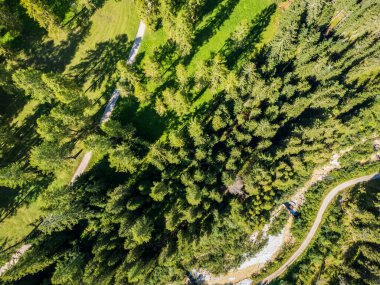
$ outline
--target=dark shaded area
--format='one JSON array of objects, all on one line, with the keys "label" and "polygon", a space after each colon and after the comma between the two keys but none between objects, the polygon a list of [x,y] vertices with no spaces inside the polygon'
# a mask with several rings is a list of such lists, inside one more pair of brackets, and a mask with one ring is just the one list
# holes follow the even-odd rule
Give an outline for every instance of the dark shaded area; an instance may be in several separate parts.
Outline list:
[{"label": "dark shaded area", "polygon": [[5,158],[2,159],[1,165],[5,165],[11,162],[17,161],[21,159],[26,159],[29,151],[31,147],[38,143],[40,139],[35,130],[37,120],[40,116],[48,111],[47,107],[41,104],[34,113],[26,118],[23,125],[17,128],[13,125],[11,134],[12,140],[12,144],[7,144],[5,153],[7,154]]},{"label": "dark shaded area", "polygon": [[248,35],[241,41],[237,42],[233,39],[228,39],[222,49],[222,54],[226,57],[227,61],[227,65],[230,69],[235,64],[243,54],[247,60],[252,56],[254,50],[256,51],[255,45],[259,43],[262,39],[262,34],[266,28],[269,24],[272,16],[275,12],[277,8],[277,4],[271,4],[260,12],[251,22],[251,26]]},{"label": "dark shaded area", "polygon": [[26,104],[27,98],[12,88],[14,90],[5,90],[1,85],[0,88],[0,110],[2,125],[3,123],[4,122],[9,123],[12,118],[13,115],[16,114],[21,111],[24,105]]},{"label": "dark shaded area", "polygon": [[0,203],[0,213],[3,208],[8,208],[12,201],[17,195],[17,190],[12,189],[5,187],[0,187],[1,198]]},{"label": "dark shaded area", "polygon": [[42,43],[35,44],[30,50],[29,54],[30,58],[24,65],[32,65],[36,68],[45,72],[62,72],[65,70],[65,66],[71,62],[79,45],[88,34],[91,25],[88,21],[84,21],[83,26],[75,32],[74,32],[69,35],[67,40],[63,41],[57,45],[54,44],[54,41],[50,40],[46,42]]},{"label": "dark shaded area", "polygon": [[15,21],[19,21],[21,28],[20,35],[12,42],[10,48],[16,51],[23,50],[27,50],[31,48],[34,43],[41,40],[46,33],[46,31],[39,26],[38,23],[28,16],[25,9],[20,5],[19,6],[19,1],[10,0],[6,0],[2,5],[6,5],[15,15]]},{"label": "dark shaded area", "polygon": [[89,79],[91,79],[89,90],[94,90],[99,89],[104,81],[109,80],[116,70],[116,63],[121,60],[125,59],[132,42],[128,42],[128,39],[126,35],[119,35],[114,39],[97,44],[95,49],[88,51],[86,56],[82,59],[80,63],[74,66],[70,70],[70,74],[78,84],[84,84]]},{"label": "dark shaded area", "polygon": [[35,200],[42,189],[47,186],[45,182],[44,184],[41,180],[40,187],[32,187],[30,188],[26,186],[18,189],[13,189],[11,190],[15,192],[15,194],[9,195],[7,201],[8,199],[7,204],[0,208],[0,223],[10,216],[16,213],[17,209],[22,205],[26,205]]},{"label": "dark shaded area", "polygon": [[176,56],[176,44],[169,40],[168,41],[154,49],[153,57],[154,61],[160,64],[161,65],[172,65],[174,60]]},{"label": "dark shaded area", "polygon": [[44,2],[49,6],[57,17],[59,17],[60,20],[63,20],[65,17],[66,13],[68,13],[72,8],[75,4],[73,6],[73,2],[72,0],[68,0],[50,1],[46,1],[46,0],[42,2]]},{"label": "dark shaded area", "polygon": [[199,21],[201,21],[205,16],[213,11],[223,0],[207,0],[204,2],[206,2],[200,11],[199,16]]},{"label": "dark shaded area", "polygon": [[113,114],[113,118],[120,121],[123,124],[132,124],[136,129],[136,134],[140,137],[149,141],[152,142],[156,141],[163,133],[167,126],[167,120],[164,118],[159,116],[153,108],[152,106],[142,106],[133,98],[128,98],[126,99],[122,99],[117,103],[118,105]]},{"label": "dark shaded area", "polygon": [[56,265],[51,265],[50,267],[31,276],[28,276],[21,279],[21,280],[10,283],[5,283],[5,285],[11,285],[9,284],[16,285],[50,285],[52,284],[50,280],[54,272],[54,266]]}]

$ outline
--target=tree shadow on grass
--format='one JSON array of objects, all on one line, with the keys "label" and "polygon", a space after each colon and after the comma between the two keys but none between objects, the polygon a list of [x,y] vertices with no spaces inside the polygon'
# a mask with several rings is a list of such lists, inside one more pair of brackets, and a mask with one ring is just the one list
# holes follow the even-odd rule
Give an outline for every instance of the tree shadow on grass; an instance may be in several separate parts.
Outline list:
[{"label": "tree shadow on grass", "polygon": [[118,103],[118,108],[114,110],[113,118],[120,121],[123,124],[132,124],[136,129],[136,134],[140,137],[150,142],[156,141],[163,133],[167,125],[167,120],[164,118],[159,116],[153,108],[149,105],[145,106],[141,106],[138,101],[134,98],[127,98],[125,99],[121,99]]},{"label": "tree shadow on grass", "polygon": [[194,47],[199,47],[203,45],[214,35],[215,35],[222,25],[229,17],[233,11],[235,7],[239,2],[239,0],[227,0],[226,2],[217,6],[217,10],[214,16],[207,20],[203,27],[195,33]]},{"label": "tree shadow on grass", "polygon": [[15,161],[27,159],[28,154],[31,148],[39,142],[40,142],[40,139],[36,132],[36,122],[38,118],[48,110],[45,105],[40,105],[32,115],[27,117],[23,125],[17,128],[12,125],[12,136],[16,143],[8,146],[6,150],[6,156],[2,160],[2,164],[6,165]]},{"label": "tree shadow on grass", "polygon": [[201,20],[215,9],[216,9],[221,2],[223,2],[223,0],[211,0],[207,1],[204,2],[206,2],[200,11],[199,15],[199,19]]},{"label": "tree shadow on grass", "polygon": [[110,79],[116,70],[116,63],[121,60],[126,60],[128,55],[129,50],[133,43],[128,41],[127,35],[120,35],[113,39],[105,42],[99,43],[96,45],[95,49],[88,51],[86,56],[82,59],[80,63],[74,66],[70,70],[70,75],[75,78],[78,84],[83,84],[86,82],[90,82],[89,90],[93,91],[100,88],[103,82]]},{"label": "tree shadow on grass", "polygon": [[[37,26],[33,31],[26,30],[30,38],[29,34],[33,35],[33,38],[36,38],[35,33],[41,39],[33,41],[37,43],[29,48],[28,55],[30,59],[26,63],[27,66],[32,65],[39,69],[44,71],[63,72],[74,56],[80,43],[88,36],[92,23],[90,20],[91,16],[99,9],[103,6],[106,0],[93,0],[91,3],[91,7],[83,8],[74,15],[63,24],[63,27],[70,26],[66,29],[70,30],[67,40],[61,41],[57,46],[52,39],[41,43],[43,34],[47,34]],[[54,1],[51,5],[53,9],[60,17],[63,20],[71,6],[73,1],[63,0],[65,1]],[[28,46],[29,40],[22,43],[24,46]],[[39,30],[35,31],[38,28]]]},{"label": "tree shadow on grass", "polygon": [[184,63],[185,65],[189,63],[200,48],[214,36],[233,11],[235,7],[239,2],[239,0],[227,0],[226,2],[217,6],[210,6],[210,9],[214,9],[217,8],[215,15],[206,20],[206,22],[200,29],[195,32],[195,38],[193,43],[193,47],[191,53],[184,58]]},{"label": "tree shadow on grass", "polygon": [[27,101],[26,97],[21,95],[15,88],[11,88],[5,89],[7,88],[0,87],[0,107],[1,121],[3,126],[3,122],[8,123],[11,121],[13,116],[21,111],[23,107],[26,103]]},{"label": "tree shadow on grass", "polygon": [[[0,223],[7,219],[9,217],[15,214],[19,208],[23,205],[28,205],[34,201],[35,201],[39,194],[43,189],[47,187],[46,180],[38,182],[38,186],[35,182],[36,186],[26,186],[20,187],[16,189],[6,189],[6,190],[14,192],[14,193],[10,195],[9,192],[6,202],[0,205]],[[0,189],[2,192],[4,189]]]},{"label": "tree shadow on grass", "polygon": [[12,189],[5,187],[0,187],[1,198],[0,203],[0,213],[4,212],[3,211],[3,209],[5,209],[9,208],[10,205],[17,195],[18,191],[14,189]]},{"label": "tree shadow on grass", "polygon": [[255,45],[259,43],[262,39],[262,34],[268,26],[270,22],[272,15],[275,13],[277,5],[276,4],[272,4],[260,12],[251,23],[249,32],[243,40],[237,41],[231,38],[228,39],[223,47],[221,52],[223,53],[227,60],[227,64],[230,68],[235,64],[242,55],[250,56],[253,53],[249,53],[250,50],[256,50]]},{"label": "tree shadow on grass", "polygon": [[75,31],[69,35],[67,40],[61,42],[57,45],[51,40],[36,45],[30,49],[29,55],[30,59],[25,63],[28,65],[33,65],[38,69],[47,72],[51,71],[54,72],[63,72],[74,56],[79,45],[86,37],[88,35],[91,25],[92,24],[87,20],[83,22],[82,26]]}]

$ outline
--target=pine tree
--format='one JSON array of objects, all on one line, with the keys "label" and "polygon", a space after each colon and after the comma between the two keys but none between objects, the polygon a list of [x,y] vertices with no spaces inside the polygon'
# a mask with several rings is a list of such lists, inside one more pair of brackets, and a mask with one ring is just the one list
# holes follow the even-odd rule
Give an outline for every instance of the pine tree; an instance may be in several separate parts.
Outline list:
[{"label": "pine tree", "polygon": [[48,102],[49,104],[54,99],[54,95],[53,91],[49,88],[47,86],[42,80],[42,72],[30,68],[25,70],[20,69],[15,72],[12,77],[17,86],[25,91],[26,95],[30,95],[31,96],[42,103]]},{"label": "pine tree", "polygon": [[140,159],[134,155],[133,151],[129,145],[125,144],[122,144],[109,151],[109,158],[110,166],[114,168],[116,168],[117,171],[121,172],[125,172],[134,173],[137,171],[140,164]]},{"label": "pine tree", "polygon": [[61,28],[59,20],[57,16],[53,12],[46,4],[39,0],[20,0],[20,4],[25,8],[27,12],[30,17],[38,22],[38,24],[48,32],[49,36],[59,40],[64,39],[66,34],[62,28]]},{"label": "pine tree", "polygon": [[11,188],[16,188],[24,185],[31,182],[36,179],[37,175],[31,171],[26,169],[24,164],[19,162],[16,162],[2,168],[0,168],[0,185],[3,186]]}]

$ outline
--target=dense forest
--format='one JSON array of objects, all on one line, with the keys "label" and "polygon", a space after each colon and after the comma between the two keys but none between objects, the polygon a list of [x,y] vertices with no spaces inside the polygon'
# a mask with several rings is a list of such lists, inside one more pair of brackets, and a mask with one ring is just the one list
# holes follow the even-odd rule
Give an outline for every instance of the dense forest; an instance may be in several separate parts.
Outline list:
[{"label": "dense forest", "polygon": [[380,279],[379,262],[380,248],[379,239],[380,189],[378,182],[370,182],[366,184],[356,186],[343,194],[332,206],[327,220],[322,227],[322,231],[303,259],[291,268],[288,274],[277,283],[279,284],[311,284],[315,283],[322,284],[378,284]]},{"label": "dense forest", "polygon": [[[28,241],[32,246],[11,269],[0,277],[3,284],[42,284],[185,284],[188,272],[195,268],[203,268],[214,274],[225,272],[241,263],[246,252],[255,251],[255,246],[249,242],[249,235],[267,222],[271,211],[305,181],[316,167],[330,160],[332,153],[378,134],[380,119],[380,32],[379,28],[380,4],[379,0],[295,0],[284,3],[271,2],[250,21],[242,19],[219,50],[196,64],[191,63],[239,1],[233,0],[203,1],[135,0],[135,9],[153,35],[164,34],[164,41],[139,55],[135,65],[126,64],[126,59],[133,40],[125,36],[97,46],[97,50],[75,66],[69,66],[71,51],[88,30],[91,16],[108,1],[95,0],[59,1],[35,0],[0,0],[0,78],[1,108],[0,191],[14,191],[18,193],[11,209],[31,199],[41,199],[43,213]],[[332,231],[336,230],[336,244],[330,247],[338,252],[345,240],[350,239],[347,249],[352,261],[340,254],[329,257],[336,266],[324,266],[319,276],[329,276],[334,285],[341,275],[333,273],[343,269],[344,278],[371,283],[378,274],[378,257],[367,254],[380,249],[377,240],[356,239],[350,232],[365,226],[376,237],[378,197],[358,187],[345,198],[344,208],[350,215],[342,217],[335,210]],[[121,98],[111,119],[99,126],[105,96],[109,96],[114,86],[121,92]],[[92,151],[95,157],[89,170],[72,184],[67,180],[84,151]],[[22,102],[32,102],[38,107],[21,127],[12,121],[12,114],[19,112]],[[313,246],[313,254],[299,266],[299,272],[309,271],[314,253],[321,248]],[[278,22],[271,41],[263,42],[263,35],[273,24],[274,17]],[[315,278],[311,270],[301,278]],[[356,214],[356,207],[365,209],[361,216]],[[372,267],[363,272],[364,263]],[[2,209],[2,215],[8,215],[7,209]],[[318,261],[324,256],[316,252]],[[306,285],[310,281],[296,281]],[[319,239],[324,242],[324,231]]]}]

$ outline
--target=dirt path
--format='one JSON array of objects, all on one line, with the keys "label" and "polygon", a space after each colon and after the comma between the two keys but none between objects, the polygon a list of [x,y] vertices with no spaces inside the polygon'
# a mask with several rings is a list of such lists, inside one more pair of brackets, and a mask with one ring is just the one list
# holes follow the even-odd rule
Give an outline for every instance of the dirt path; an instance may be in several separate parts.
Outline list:
[{"label": "dirt path", "polygon": [[[352,150],[352,148],[347,148],[333,155],[330,160],[327,164],[319,168],[315,169],[311,175],[310,179],[300,188],[296,192],[289,200],[296,201],[298,205],[302,205],[304,201],[304,195],[307,190],[314,184],[322,180],[331,172],[336,169],[340,168],[339,159],[342,155]],[[219,276],[211,276],[208,282],[209,285],[216,284],[222,284],[230,282],[236,282],[244,279],[250,277],[253,273],[258,271],[265,266],[266,262],[253,264],[247,268],[241,269],[233,270],[223,275]],[[279,205],[272,213],[268,224],[265,225],[262,231],[262,239],[267,238],[270,227],[274,220],[279,214],[283,207],[282,205]],[[284,237],[279,243],[276,247],[281,248],[285,240],[288,239],[290,232],[290,221],[285,228]],[[254,243],[259,235],[258,231],[252,234],[250,239]],[[278,250],[276,249],[274,254],[271,259],[278,253]]]},{"label": "dirt path", "polygon": [[[127,60],[127,64],[132,64],[135,62],[138,51],[141,45],[142,39],[146,29],[146,25],[140,21],[139,27],[132,48],[130,52]],[[100,124],[102,124],[109,120],[111,116],[117,102],[120,96],[119,91],[115,89],[113,92],[111,97],[106,107],[100,120]],[[71,180],[71,183],[74,183],[77,178],[84,173],[90,161],[92,156],[92,152],[86,152],[81,162],[77,168]]]},{"label": "dirt path", "polygon": [[[141,45],[142,39],[146,29],[146,26],[141,20],[139,26],[132,48],[130,52],[127,60],[127,64],[132,64],[135,62],[138,51]],[[114,90],[114,91],[110,99],[100,120],[100,125],[108,120],[109,120],[115,107],[116,103],[120,96],[119,90]],[[17,263],[22,254],[26,252],[31,246],[30,244],[25,244],[11,257],[10,261],[0,268],[0,276],[7,270],[15,264]],[[75,172],[71,180],[71,183],[74,183],[78,177],[84,173],[91,159],[92,155],[92,151],[88,151],[90,152],[86,152]]]},{"label": "dirt path", "polygon": [[12,255],[10,259],[5,265],[0,268],[0,276],[7,270],[18,262],[19,259],[22,255],[24,253],[32,246],[29,244],[25,244],[27,245],[23,245],[17,252]]},{"label": "dirt path", "polygon": [[[353,149],[353,147],[349,147],[338,152],[332,155],[329,163],[314,170],[309,179],[305,182],[303,186],[296,191],[288,200],[297,202],[298,206],[302,205],[304,202],[304,195],[307,190],[316,183],[322,180],[330,173],[335,170],[340,168],[339,158]],[[209,275],[207,284],[211,285],[216,284],[234,283],[250,277],[253,273],[257,272],[264,267],[266,262],[262,263],[256,263],[244,268],[232,270],[222,275],[216,276]],[[284,207],[280,205],[273,210],[268,224],[266,224],[262,230],[261,238],[264,239],[268,237],[268,232],[273,221],[279,214]],[[270,259],[273,259],[278,254],[279,250],[286,240],[289,240],[290,234],[291,218],[285,227],[284,238],[276,246],[273,250],[275,252]],[[258,230],[251,235],[250,241],[253,242],[260,236]],[[375,136],[370,139],[378,138]],[[380,139],[378,142],[380,147]],[[380,149],[378,154],[380,156]],[[376,140],[373,142],[376,144]]]},{"label": "dirt path", "polygon": [[278,277],[287,270],[290,265],[303,253],[311,242],[317,231],[321,223],[324,214],[326,210],[329,205],[333,200],[338,193],[347,188],[353,186],[358,183],[367,181],[375,179],[380,179],[380,173],[378,173],[369,175],[350,180],[343,183],[332,189],[323,201],[320,207],[316,218],[312,227],[308,233],[306,237],[300,246],[297,250],[280,268],[270,275],[263,280],[260,284],[267,284]]},{"label": "dirt path", "polygon": [[77,168],[71,180],[71,183],[74,183],[79,176],[83,174],[87,167],[89,163],[92,156],[92,151],[88,151],[90,152],[86,152],[81,162]]}]

